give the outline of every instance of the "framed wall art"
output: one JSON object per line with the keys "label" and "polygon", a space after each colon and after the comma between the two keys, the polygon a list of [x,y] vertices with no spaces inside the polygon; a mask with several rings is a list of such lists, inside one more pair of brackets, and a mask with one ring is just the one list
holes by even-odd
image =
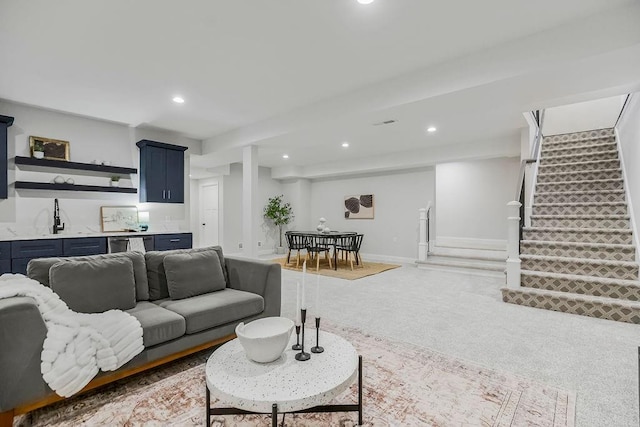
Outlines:
{"label": "framed wall art", "polygon": [[[35,136],[30,136],[29,140],[30,142],[30,149],[32,157],[42,158],[52,160],[70,161],[69,141],[59,140]],[[33,154],[36,152],[43,152],[44,156]]]}
{"label": "framed wall art", "polygon": [[374,197],[371,193],[365,195],[350,195],[344,197],[344,211],[345,219],[374,219]]}
{"label": "framed wall art", "polygon": [[101,216],[102,232],[120,232],[134,230],[138,230],[138,210],[136,206],[101,206]]}

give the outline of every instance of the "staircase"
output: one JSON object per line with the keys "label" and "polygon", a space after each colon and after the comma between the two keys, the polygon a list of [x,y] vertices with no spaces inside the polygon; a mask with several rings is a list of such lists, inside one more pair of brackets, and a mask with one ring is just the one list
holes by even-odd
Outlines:
{"label": "staircase", "polygon": [[640,292],[639,271],[627,207],[618,151],[613,129],[601,129],[592,131],[543,137],[530,228],[525,226],[520,244],[521,276],[521,287],[516,289],[502,288],[503,302],[618,321],[640,324]]}

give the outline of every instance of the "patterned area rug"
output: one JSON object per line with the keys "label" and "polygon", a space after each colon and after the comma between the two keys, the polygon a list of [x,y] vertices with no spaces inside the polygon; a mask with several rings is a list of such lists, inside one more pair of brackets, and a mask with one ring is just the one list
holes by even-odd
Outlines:
{"label": "patterned area rug", "polygon": [[[366,426],[523,426],[574,427],[575,394],[510,374],[496,371],[423,348],[375,337],[351,328],[332,327],[331,331],[341,335],[353,343],[363,357],[364,385],[364,421]],[[95,426],[99,425],[120,426],[202,426],[205,419],[205,391],[204,368],[210,349],[157,369],[108,386],[98,391],[44,408],[16,418],[14,426]],[[333,426],[350,427],[356,425],[357,413],[285,415],[285,426]],[[212,425],[216,427],[229,427],[270,426],[270,417],[261,415],[212,416]],[[334,403],[356,403],[357,389],[355,384],[337,399]],[[223,405],[212,400],[212,406]]]}
{"label": "patterned area rug", "polygon": [[[353,271],[349,264],[339,259],[338,269],[329,268],[328,262],[321,258],[318,272],[315,268],[316,264],[309,261],[307,263],[307,272],[313,274],[350,280],[354,280],[369,276],[400,267],[400,265],[394,264],[378,263],[365,261],[364,267],[354,265]],[[286,258],[278,259],[274,259],[273,261],[280,264],[285,269],[302,272],[302,266],[301,262],[297,268],[295,264],[295,259],[292,255],[290,264],[286,264]]]}

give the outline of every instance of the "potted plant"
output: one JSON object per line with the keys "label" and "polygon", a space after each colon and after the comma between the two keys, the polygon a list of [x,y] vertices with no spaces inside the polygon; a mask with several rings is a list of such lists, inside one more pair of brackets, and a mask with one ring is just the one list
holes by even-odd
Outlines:
{"label": "potted plant", "polygon": [[294,218],[292,207],[289,203],[283,203],[283,195],[282,195],[269,198],[267,205],[264,208],[264,217],[278,227],[279,239],[279,246],[276,247],[276,253],[281,254],[285,254],[285,249],[282,242],[282,227],[290,223]]}
{"label": "potted plant", "polygon": [[119,187],[120,176],[112,176],[111,179],[111,186],[114,187]]}
{"label": "potted plant", "polygon": [[39,159],[45,158],[44,157],[44,145],[43,141],[37,140],[33,142],[33,157]]}

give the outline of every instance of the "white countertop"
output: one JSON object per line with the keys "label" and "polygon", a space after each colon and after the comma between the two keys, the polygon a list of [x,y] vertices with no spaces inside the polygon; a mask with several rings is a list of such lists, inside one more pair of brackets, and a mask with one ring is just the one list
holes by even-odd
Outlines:
{"label": "white countertop", "polygon": [[86,237],[144,237],[150,235],[178,234],[191,233],[190,231],[172,230],[174,231],[157,231],[135,232],[71,232],[65,233],[64,231],[58,234],[43,234],[17,235],[13,236],[9,235],[4,235],[0,236],[0,241],[15,241],[41,239],[81,238]]}

